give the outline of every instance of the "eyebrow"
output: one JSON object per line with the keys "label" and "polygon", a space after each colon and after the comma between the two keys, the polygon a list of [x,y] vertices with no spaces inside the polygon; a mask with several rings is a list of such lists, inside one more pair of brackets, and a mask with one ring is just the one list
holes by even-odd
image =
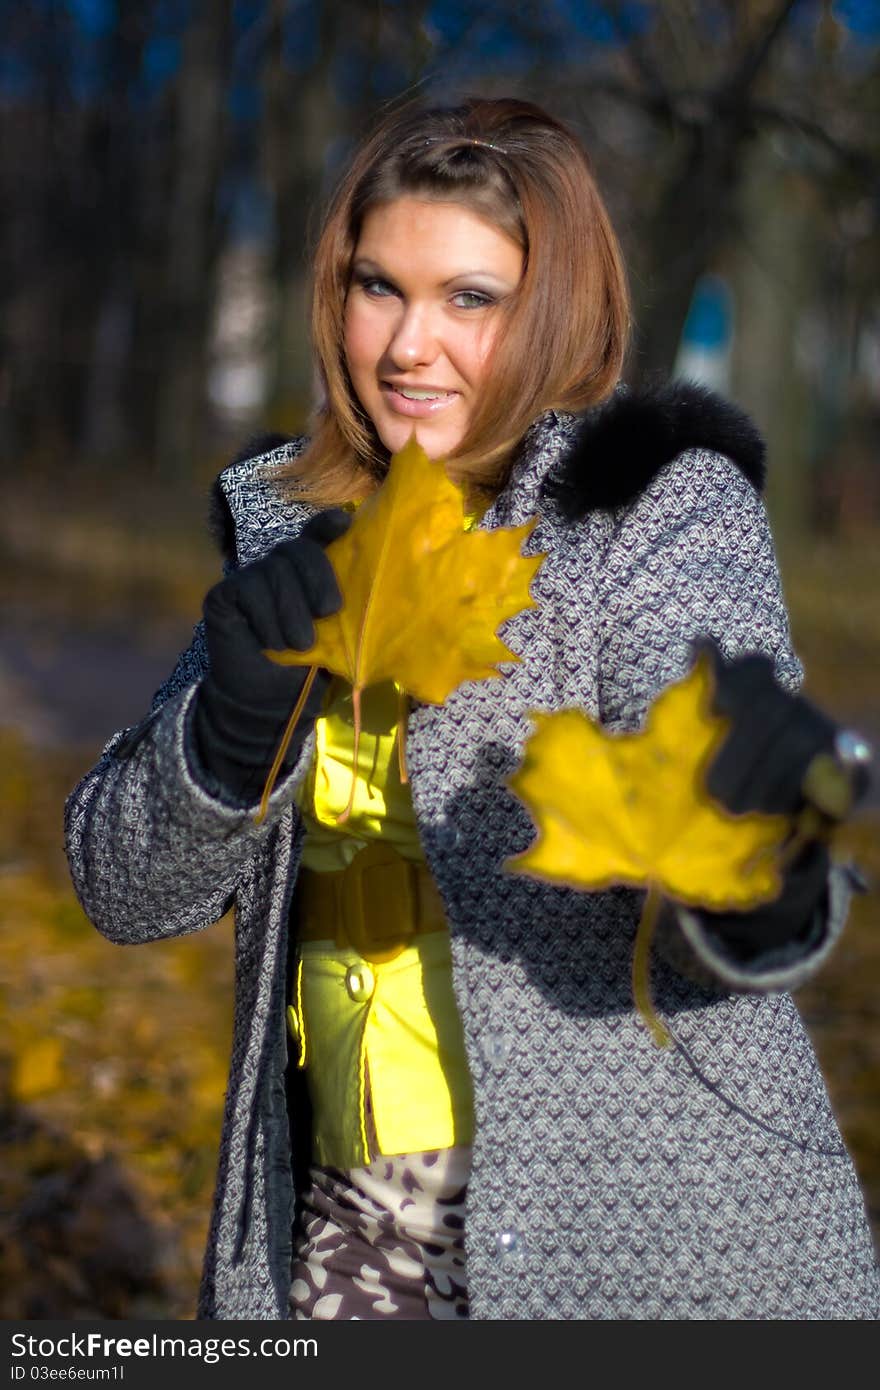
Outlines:
{"label": "eyebrow", "polygon": [[[459,272],[452,277],[441,283],[441,288],[447,289],[459,282],[466,281],[484,280],[503,288],[510,288],[510,282],[507,278],[501,277],[488,270],[480,269],[473,269]],[[380,264],[368,258],[360,257],[352,264],[352,273],[366,273],[375,275],[379,278],[386,279],[390,282],[395,282],[395,277],[383,269]]]}

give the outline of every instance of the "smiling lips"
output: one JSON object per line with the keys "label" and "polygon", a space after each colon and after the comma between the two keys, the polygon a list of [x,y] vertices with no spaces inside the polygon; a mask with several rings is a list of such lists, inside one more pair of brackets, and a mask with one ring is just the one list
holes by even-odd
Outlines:
{"label": "smiling lips", "polygon": [[430,416],[447,407],[459,397],[459,393],[441,388],[408,386],[396,386],[388,382],[381,382],[381,388],[383,396],[389,406],[395,413],[412,418],[424,418]]}

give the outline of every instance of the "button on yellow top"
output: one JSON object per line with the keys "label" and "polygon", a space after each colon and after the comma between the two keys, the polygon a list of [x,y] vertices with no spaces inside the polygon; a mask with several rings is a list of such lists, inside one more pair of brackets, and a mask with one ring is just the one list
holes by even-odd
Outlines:
{"label": "button on yellow top", "polygon": [[366,1003],[373,997],[376,985],[375,975],[367,963],[363,962],[356,965],[348,966],[345,977],[345,986],[350,998],[357,1003]]}
{"label": "button on yellow top", "polygon": [[[321,1165],[345,1169],[367,1165],[379,1154],[413,1153],[472,1143],[473,1104],[462,1029],[452,990],[450,933],[435,930],[417,938],[390,963],[369,964],[350,948],[336,948],[332,942],[308,941],[301,945],[296,987],[301,1052],[312,1108],[313,1161]],[[367,1133],[367,1096],[375,1135]]]}

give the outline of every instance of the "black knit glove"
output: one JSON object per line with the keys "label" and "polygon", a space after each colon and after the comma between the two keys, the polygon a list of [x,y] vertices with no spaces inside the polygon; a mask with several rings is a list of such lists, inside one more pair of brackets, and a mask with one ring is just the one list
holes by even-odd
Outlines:
{"label": "black knit glove", "polygon": [[[235,572],[208,592],[203,607],[210,666],[196,696],[193,725],[198,760],[223,791],[248,804],[259,797],[288,721],[311,668],[279,666],[263,655],[263,649],[308,649],[315,641],[313,617],[325,617],[338,610],[342,602],[335,575],[323,548],[346,531],[352,519],[344,510],[333,508],[310,519],[297,540],[281,543],[262,559]],[[319,711],[331,676],[321,669],[316,677],[285,758],[284,770],[292,768]]]}
{"label": "black knit glove", "polygon": [[[864,794],[869,782],[866,748],[847,766],[840,756],[840,730],[828,717],[802,697],[789,694],[776,684],[770,659],[757,653],[728,664],[714,645],[706,641],[699,646],[712,660],[716,686],[714,711],[732,721],[729,731],[707,774],[708,793],[736,814],[753,811],[797,817],[807,803],[808,770],[823,753],[840,769],[834,811],[821,807],[828,821],[844,817],[849,806]],[[782,893],[776,901],[745,913],[698,912],[705,925],[719,933],[729,949],[742,958],[800,939],[808,941],[815,912],[824,900],[829,864],[828,850],[822,840],[810,839],[785,872]]]}

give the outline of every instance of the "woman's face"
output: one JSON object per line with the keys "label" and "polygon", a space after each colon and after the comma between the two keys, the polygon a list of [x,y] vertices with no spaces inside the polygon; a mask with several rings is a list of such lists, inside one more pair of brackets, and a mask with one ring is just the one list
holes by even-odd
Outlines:
{"label": "woman's face", "polygon": [[415,430],[419,444],[434,459],[451,455],[465,436],[486,379],[490,354],[503,319],[498,305],[515,290],[523,270],[523,254],[518,244],[495,226],[462,205],[407,197],[374,207],[365,217],[355,252],[345,311],[344,347],[349,371],[356,395],[389,452],[401,450]]}

